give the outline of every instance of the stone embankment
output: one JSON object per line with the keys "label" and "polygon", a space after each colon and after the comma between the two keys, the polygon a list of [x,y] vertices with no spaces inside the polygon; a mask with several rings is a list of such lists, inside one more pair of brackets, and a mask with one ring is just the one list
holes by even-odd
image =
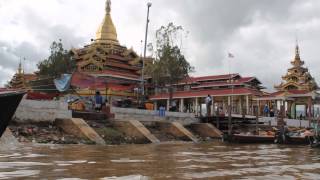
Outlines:
{"label": "stone embankment", "polygon": [[201,139],[215,138],[220,137],[220,132],[211,125],[198,123],[200,121],[191,114],[179,113],[167,113],[165,117],[159,117],[156,111],[151,111],[132,109],[116,108],[112,108],[111,113],[107,108],[104,112],[98,113],[93,112],[81,113],[68,111],[67,104],[59,101],[35,101],[23,100],[16,112],[14,121],[9,127],[16,138],[19,142],[30,143],[72,144],[100,144],[98,145],[112,144],[157,143],[167,141],[186,141],[197,142]]}

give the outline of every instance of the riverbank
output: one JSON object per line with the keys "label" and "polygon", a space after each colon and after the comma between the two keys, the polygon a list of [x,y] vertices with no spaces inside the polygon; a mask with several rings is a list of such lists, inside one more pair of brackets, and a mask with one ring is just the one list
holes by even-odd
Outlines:
{"label": "riverbank", "polygon": [[[87,138],[79,137],[75,135],[66,132],[61,128],[57,126],[53,123],[43,123],[23,124],[19,124],[13,123],[8,127],[11,131],[13,135],[19,142],[24,143],[28,143],[51,144],[83,144],[92,145],[96,143]],[[96,131],[105,141],[107,145],[134,144],[134,139],[127,137],[121,132],[111,126],[107,127],[108,126],[102,126],[98,124],[92,125],[92,126]]]}

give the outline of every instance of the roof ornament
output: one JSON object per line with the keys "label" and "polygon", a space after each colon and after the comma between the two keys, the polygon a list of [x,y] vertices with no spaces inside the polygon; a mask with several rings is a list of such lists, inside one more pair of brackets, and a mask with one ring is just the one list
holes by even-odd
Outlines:
{"label": "roof ornament", "polygon": [[106,3],[106,14],[108,14],[109,15],[111,11],[111,0],[107,0]]}
{"label": "roof ornament", "polygon": [[295,54],[295,58],[296,60],[300,60],[300,54],[299,45],[297,31],[296,29],[296,34],[295,35],[296,41]]}

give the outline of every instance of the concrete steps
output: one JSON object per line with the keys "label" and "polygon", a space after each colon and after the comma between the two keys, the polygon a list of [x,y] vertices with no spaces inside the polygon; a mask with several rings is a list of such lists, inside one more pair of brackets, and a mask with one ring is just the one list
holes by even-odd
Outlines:
{"label": "concrete steps", "polygon": [[99,145],[104,145],[106,144],[104,140],[100,136],[100,135],[96,133],[96,131],[91,128],[83,119],[77,118],[74,118],[70,119],[56,119],[54,124],[64,130],[65,132],[76,136],[82,138],[87,138]]}
{"label": "concrete steps", "polygon": [[172,135],[181,140],[189,141],[198,142],[198,139],[188,130],[181,124],[177,122],[157,122],[156,125],[157,126],[164,132]]}
{"label": "concrete steps", "polygon": [[3,146],[18,145],[19,143],[16,138],[15,138],[10,130],[10,129],[7,128],[0,139],[0,147]]}
{"label": "concrete steps", "polygon": [[210,137],[211,138],[222,138],[223,134],[223,132],[222,132],[213,125],[208,123],[194,123],[196,124],[191,124],[191,128],[195,133],[204,138]]}
{"label": "concrete steps", "polygon": [[114,124],[118,129],[128,136],[133,137],[139,141],[143,142],[146,141],[152,143],[158,143],[160,142],[145,126],[140,122],[136,120],[129,120],[127,121],[115,121]]}

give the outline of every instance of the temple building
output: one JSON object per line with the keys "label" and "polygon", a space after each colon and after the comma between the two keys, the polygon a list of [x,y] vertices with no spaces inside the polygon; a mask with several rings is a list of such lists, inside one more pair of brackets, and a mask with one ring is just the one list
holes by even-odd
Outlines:
{"label": "temple building", "polygon": [[[205,115],[205,99],[209,94],[213,100],[211,111],[213,114],[220,113],[224,114],[227,113],[228,105],[232,105],[232,114],[254,114],[253,108],[257,105],[254,99],[263,95],[261,83],[256,77],[243,77],[238,74],[229,74],[227,75],[204,76],[200,77],[190,77],[182,81],[174,86],[173,100],[177,106],[178,112],[185,112],[194,113],[197,115]],[[170,109],[168,88],[158,89],[156,95],[150,97],[150,99],[154,101],[156,107],[163,106]]]}
{"label": "temple building", "polygon": [[133,49],[129,49],[121,45],[120,44],[117,37],[117,32],[111,17],[111,0],[106,1],[105,16],[96,33],[96,38],[92,40],[92,43],[80,49],[73,49],[72,52],[77,64],[77,72],[74,73],[72,83],[73,86],[77,87],[78,93],[82,95],[92,95],[98,88],[104,95],[115,96],[133,96],[134,94],[133,90],[137,88],[141,81],[142,60]]}
{"label": "temple building", "polygon": [[[279,111],[281,105],[285,106],[286,116],[289,118],[309,118],[320,115],[318,104],[320,95],[317,92],[318,86],[314,79],[309,72],[308,68],[304,67],[305,62],[301,60],[299,47],[297,44],[295,50],[295,55],[293,61],[291,61],[292,67],[287,70],[287,74],[282,77],[283,82],[280,84],[275,86],[276,92],[270,94],[270,95],[259,98],[256,99],[261,102],[261,104],[267,105],[275,111]],[[262,113],[262,106],[260,109]]]}
{"label": "temple building", "polygon": [[318,87],[314,79],[310,74],[308,70],[309,69],[302,66],[306,63],[300,59],[300,56],[299,47],[297,44],[295,51],[295,55],[294,59],[291,63],[293,67],[289,69],[286,75],[282,77],[283,81],[280,85],[275,86],[275,88],[279,91],[288,91],[292,90],[309,91],[307,92],[313,91],[318,89]]}
{"label": "temple building", "polygon": [[25,74],[24,70],[23,70],[21,62],[20,61],[17,72],[15,74],[9,82],[7,86],[12,89],[28,89],[29,87],[29,82],[37,79],[37,76],[34,74]]}

